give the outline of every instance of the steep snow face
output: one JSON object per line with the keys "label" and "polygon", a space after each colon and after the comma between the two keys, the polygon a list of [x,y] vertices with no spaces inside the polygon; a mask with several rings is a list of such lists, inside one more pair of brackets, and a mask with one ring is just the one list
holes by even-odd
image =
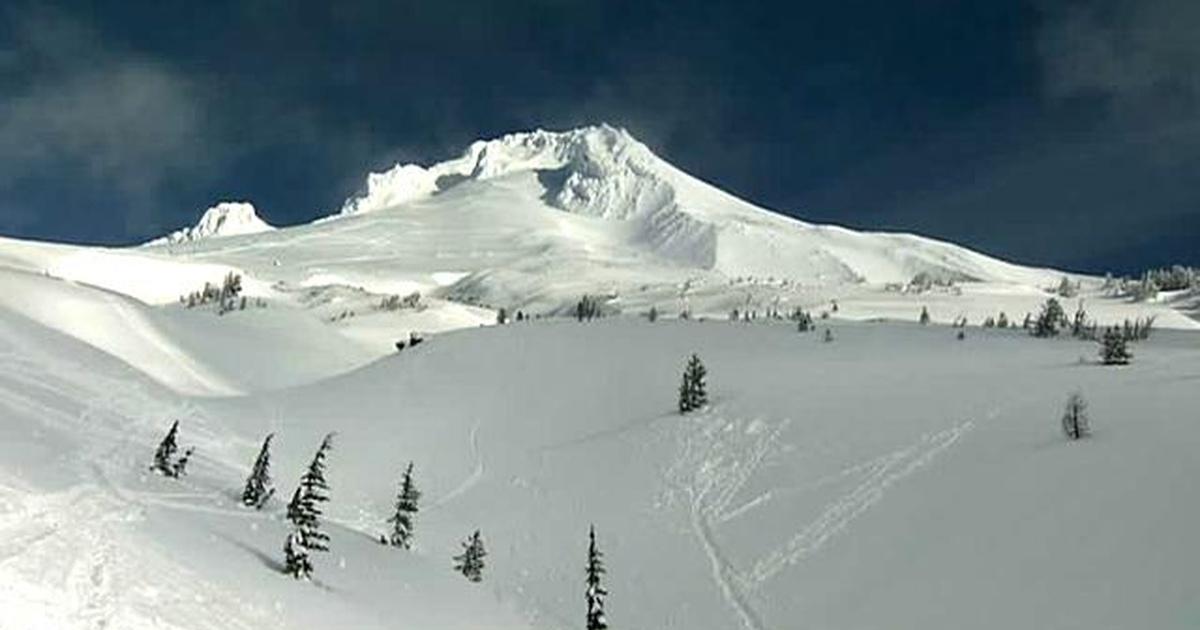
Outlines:
{"label": "steep snow face", "polygon": [[[535,176],[538,184],[528,200],[582,218],[603,220],[635,256],[656,258],[666,264],[732,276],[762,276],[795,279],[809,285],[832,286],[861,283],[905,283],[921,271],[937,276],[991,281],[1050,282],[1047,272],[1017,267],[946,244],[899,235],[866,234],[825,226],[815,226],[758,208],[674,168],[624,130],[602,125],[561,132],[538,131],[511,134],[494,140],[474,142],[461,157],[426,167],[406,163],[368,177],[365,194],[347,201],[339,214],[346,215],[435,203],[435,196],[470,181],[478,192],[488,186],[507,186],[522,174]],[[463,225],[464,232],[477,226]]]}
{"label": "steep snow face", "polygon": [[164,237],[152,241],[147,244],[171,244],[195,242],[199,240],[220,237],[260,233],[276,229],[259,218],[255,208],[250,202],[221,202],[205,211],[196,225],[176,231]]}

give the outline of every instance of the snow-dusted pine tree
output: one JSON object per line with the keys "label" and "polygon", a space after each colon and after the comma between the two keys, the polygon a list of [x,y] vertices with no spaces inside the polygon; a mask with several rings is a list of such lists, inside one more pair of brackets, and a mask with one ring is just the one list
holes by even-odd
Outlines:
{"label": "snow-dusted pine tree", "polygon": [[[292,522],[294,529],[284,549],[293,548],[293,553],[285,553],[285,572],[299,579],[306,579],[310,576],[312,568],[308,560],[308,551],[328,551],[329,536],[319,529],[319,519],[321,515],[320,503],[327,501],[329,488],[324,476],[325,466],[325,459],[332,446],[333,433],[325,436],[308,469],[301,479],[300,484],[287,508],[287,517]],[[292,559],[303,560],[302,564],[296,564]]]}
{"label": "snow-dusted pine tree", "polygon": [[261,509],[274,493],[269,470],[270,466],[270,445],[274,434],[269,434],[264,440],[249,477],[247,479],[242,496],[242,503],[247,506]]}
{"label": "snow-dusted pine tree", "polygon": [[154,463],[152,469],[166,476],[173,476],[173,464],[175,454],[178,448],[177,443],[177,437],[179,422],[175,420],[167,434],[160,443],[156,451],[154,458]]}
{"label": "snow-dusted pine tree", "polygon": [[704,407],[707,403],[706,382],[705,384],[706,369],[697,355],[692,353],[686,365],[679,391],[679,413],[686,413]]}
{"label": "snow-dusted pine tree", "polygon": [[476,530],[463,544],[464,549],[463,553],[453,557],[455,570],[461,573],[471,582],[482,582],[482,571],[485,565],[483,558],[487,555],[479,530]]}
{"label": "snow-dusted pine tree", "polygon": [[418,502],[421,495],[413,480],[413,463],[410,462],[404,473],[396,502],[394,514],[387,521],[392,524],[392,531],[388,539],[389,544],[405,549],[410,549],[412,544],[414,523],[414,518],[418,511]]}
{"label": "snow-dusted pine tree", "polygon": [[1049,298],[1043,305],[1041,310],[1033,324],[1032,335],[1038,337],[1049,337],[1058,335],[1060,327],[1067,322],[1065,312],[1056,298]]}
{"label": "snow-dusted pine tree", "polygon": [[1129,363],[1132,356],[1127,347],[1126,336],[1115,327],[1110,327],[1106,329],[1101,341],[1100,356],[1104,365],[1125,365]]}
{"label": "snow-dusted pine tree", "polygon": [[1087,325],[1087,311],[1084,310],[1084,300],[1079,300],[1079,308],[1076,308],[1074,317],[1070,321],[1070,336],[1077,338],[1083,338],[1087,337],[1088,326]]}
{"label": "snow-dusted pine tree", "polygon": [[1069,298],[1075,297],[1078,293],[1078,284],[1072,283],[1068,277],[1064,276],[1055,291],[1060,297]]}
{"label": "snow-dusted pine tree", "polygon": [[919,317],[919,324],[926,325],[930,323],[930,316],[926,307],[922,307],[922,310]]}
{"label": "snow-dusted pine tree", "polygon": [[597,549],[594,526],[589,530],[589,545],[586,572],[586,599],[587,607],[586,630],[604,630],[608,627],[604,609],[605,600],[608,594],[602,583],[602,577],[606,572],[602,559],[603,554]]}
{"label": "snow-dusted pine tree", "polygon": [[160,443],[156,450],[153,463],[151,469],[165,476],[175,478],[182,476],[185,472],[186,466],[194,450],[189,448],[181,457],[176,458],[175,454],[178,449],[177,439],[179,426],[179,421],[175,420],[167,434]]}
{"label": "snow-dusted pine tree", "polygon": [[1090,430],[1086,412],[1087,406],[1081,393],[1075,392],[1069,396],[1061,421],[1063,430],[1069,439],[1077,440],[1089,434]]}
{"label": "snow-dusted pine tree", "polygon": [[797,320],[797,328],[798,332],[807,332],[813,329],[813,319],[810,313],[809,313],[798,308],[793,314],[793,319]]}

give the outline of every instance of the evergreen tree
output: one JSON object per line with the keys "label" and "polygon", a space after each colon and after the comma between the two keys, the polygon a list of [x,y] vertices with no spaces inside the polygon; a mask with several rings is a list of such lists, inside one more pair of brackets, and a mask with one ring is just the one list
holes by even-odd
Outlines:
{"label": "evergreen tree", "polygon": [[1077,310],[1074,315],[1071,325],[1071,332],[1073,337],[1082,338],[1086,336],[1088,331],[1087,320],[1087,314],[1084,308],[1082,299],[1080,301]]}
{"label": "evergreen tree", "polygon": [[247,506],[261,509],[274,494],[269,470],[270,466],[270,444],[274,434],[269,434],[265,439],[255,461],[250,475],[247,479],[242,496],[242,503]]}
{"label": "evergreen tree", "polygon": [[586,599],[587,607],[586,630],[604,630],[608,627],[604,611],[604,603],[608,593],[601,583],[605,570],[602,559],[603,554],[597,549],[594,526],[589,530],[589,545],[586,572]]}
{"label": "evergreen tree", "polygon": [[600,316],[600,304],[597,298],[584,294],[576,305],[575,310],[576,319],[581,322],[587,320],[589,321]]}
{"label": "evergreen tree", "polygon": [[651,306],[651,307],[647,315],[649,321],[653,323],[658,319],[658,311],[655,306]]}
{"label": "evergreen tree", "polygon": [[919,319],[919,324],[926,325],[930,323],[930,316],[926,307],[922,307],[922,310]]}
{"label": "evergreen tree", "polygon": [[1061,280],[1059,285],[1055,291],[1059,296],[1066,298],[1071,298],[1076,296],[1078,292],[1077,286],[1070,281],[1065,275]]}
{"label": "evergreen tree", "polygon": [[1087,407],[1086,402],[1080,393],[1076,392],[1069,396],[1061,421],[1063,430],[1069,439],[1077,440],[1089,434],[1090,430],[1086,411]]}
{"label": "evergreen tree", "polygon": [[1101,342],[1100,354],[1103,364],[1108,365],[1124,365],[1130,362],[1132,355],[1128,350],[1126,337],[1114,327],[1110,327],[1106,329]]}
{"label": "evergreen tree", "polygon": [[1066,318],[1065,313],[1057,299],[1050,298],[1043,304],[1041,312],[1033,323],[1033,329],[1032,334],[1037,337],[1049,337],[1058,335],[1060,326],[1066,322]]}
{"label": "evergreen tree", "polygon": [[813,319],[811,314],[801,309],[797,308],[792,317],[797,321],[797,328],[798,332],[807,332],[813,329]]}
{"label": "evergreen tree", "polygon": [[[312,568],[308,560],[308,551],[328,551],[329,536],[319,529],[321,512],[320,504],[327,501],[329,488],[324,476],[325,468],[325,459],[332,446],[333,433],[325,436],[308,469],[301,479],[300,484],[287,508],[287,518],[292,522],[294,529],[285,547],[285,552],[292,547],[293,553],[285,553],[285,572],[299,579],[306,579],[310,576]],[[303,560],[301,564],[294,563]]]}
{"label": "evergreen tree", "polygon": [[391,545],[405,549],[410,549],[412,544],[414,523],[414,517],[419,510],[418,503],[421,493],[416,487],[413,478],[413,464],[410,462],[402,478],[400,491],[397,496],[394,515],[387,520],[392,524],[392,531],[388,541]]}
{"label": "evergreen tree", "polygon": [[503,325],[508,322],[508,313],[506,308],[502,307],[497,311],[497,324]]}
{"label": "evergreen tree", "polygon": [[178,448],[177,443],[177,437],[179,422],[175,420],[168,433],[163,439],[157,449],[154,458],[154,463],[152,469],[166,476],[173,476],[173,466],[175,454]]}
{"label": "evergreen tree", "polygon": [[707,398],[705,378],[707,373],[705,368],[697,355],[692,354],[686,365],[679,391],[679,409],[681,414],[701,408],[707,404]]}
{"label": "evergreen tree", "polygon": [[487,554],[478,529],[463,544],[464,550],[462,554],[453,557],[455,570],[461,573],[471,582],[482,582],[482,571],[485,565],[483,559]]}
{"label": "evergreen tree", "polygon": [[176,459],[175,455],[178,450],[177,440],[179,421],[175,420],[168,433],[160,443],[156,451],[151,469],[167,477],[177,478],[183,475],[187,464],[194,450],[190,448],[180,457]]}

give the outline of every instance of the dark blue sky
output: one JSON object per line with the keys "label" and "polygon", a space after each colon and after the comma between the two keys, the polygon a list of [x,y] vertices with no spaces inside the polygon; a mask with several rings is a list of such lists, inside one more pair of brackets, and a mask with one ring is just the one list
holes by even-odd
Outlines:
{"label": "dark blue sky", "polygon": [[667,160],[751,201],[810,220],[867,228],[903,229],[947,239],[1018,261],[1105,272],[1176,262],[1200,263],[1200,5],[1190,0],[1062,2],[1018,1],[673,2],[572,0],[319,3],[265,0],[248,2],[38,3],[0,8],[0,234],[95,243],[133,243],[189,223],[218,199],[249,199],[273,224],[299,223],[332,212],[374,171],[398,160],[428,162],[454,156],[474,139],[537,127],[562,128],[604,121],[627,128]]}

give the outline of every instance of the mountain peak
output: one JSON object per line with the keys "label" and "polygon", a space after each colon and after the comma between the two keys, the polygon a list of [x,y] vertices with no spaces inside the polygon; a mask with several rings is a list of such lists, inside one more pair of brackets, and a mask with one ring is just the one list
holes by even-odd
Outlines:
{"label": "mountain peak", "polygon": [[221,202],[205,211],[198,222],[193,226],[178,230],[166,236],[150,242],[149,244],[173,244],[193,242],[204,239],[264,232],[276,229],[258,217],[255,207],[249,202]]}
{"label": "mountain peak", "polygon": [[[636,180],[645,178],[658,160],[648,148],[623,129],[605,123],[558,132],[540,129],[508,134],[494,139],[474,141],[460,157],[426,167],[415,164],[397,164],[387,171],[368,175],[365,192],[346,201],[341,210],[342,215],[358,214],[396,206],[430,196],[464,180],[488,180],[523,171],[558,172],[561,188],[549,191],[548,197],[564,210],[614,218],[625,218],[645,205],[640,199],[647,188],[662,188],[656,185],[646,186]],[[653,196],[662,197],[661,190]]]}

